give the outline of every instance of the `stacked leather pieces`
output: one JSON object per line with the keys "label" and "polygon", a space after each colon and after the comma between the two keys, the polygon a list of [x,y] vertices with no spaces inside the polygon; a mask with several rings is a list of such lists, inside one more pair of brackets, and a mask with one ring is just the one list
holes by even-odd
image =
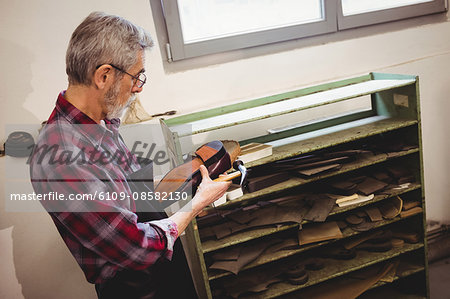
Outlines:
{"label": "stacked leather pieces", "polygon": [[371,177],[365,176],[355,176],[357,177],[352,177],[345,180],[335,181],[330,184],[332,188],[335,191],[340,194],[349,196],[356,193],[366,195],[374,194],[385,189],[388,185],[387,183],[383,182]]}
{"label": "stacked leather pieces", "polygon": [[400,228],[393,229],[392,233],[394,238],[400,239],[407,243],[409,243],[413,244],[418,243],[421,239],[421,237],[419,233],[410,231],[408,228],[402,227],[398,227]]}
{"label": "stacked leather pieces", "polygon": [[402,199],[398,196],[395,196],[380,204],[379,208],[384,219],[392,219],[401,214],[403,203]]}
{"label": "stacked leather pieces", "polygon": [[255,219],[259,215],[254,211],[270,205],[280,204],[280,205],[298,202],[305,196],[301,194],[296,195],[290,195],[265,201],[261,201],[252,205],[231,210],[216,210],[213,212],[197,218],[197,223],[199,230],[200,238],[204,241],[210,239],[217,239],[215,235],[219,235],[222,238],[240,230],[250,229],[252,227],[248,227],[249,222]]}
{"label": "stacked leather pieces", "polygon": [[331,152],[318,152],[311,154],[296,156],[298,157],[289,158],[266,164],[253,167],[249,169],[249,175],[247,189],[250,192],[254,192],[282,182],[290,178],[290,174],[303,177],[310,177],[321,174],[328,171],[339,169],[342,165],[356,160],[359,155],[374,155],[369,151],[356,149],[354,150],[342,150]]}
{"label": "stacked leather pieces", "polygon": [[397,184],[401,184],[414,182],[415,181],[415,177],[411,171],[406,168],[402,166],[396,165],[392,165],[388,167],[387,166],[387,170],[392,177],[396,180]]}
{"label": "stacked leather pieces", "polygon": [[224,280],[218,288],[222,289],[222,293],[227,295],[233,298],[239,298],[247,295],[260,293],[265,291],[272,285],[278,282],[283,282],[282,271],[279,269],[275,270],[269,269],[260,269],[257,271],[253,271],[244,275],[240,275]]}
{"label": "stacked leather pieces", "polygon": [[405,218],[405,217],[409,217],[414,215],[419,214],[423,212],[423,210],[421,206],[421,202],[419,201],[404,201],[401,213],[400,212],[400,217]]}
{"label": "stacked leather pieces", "polygon": [[288,223],[301,223],[309,208],[302,200],[290,200],[285,202],[263,202],[257,205],[249,206],[227,214],[224,217],[226,221],[200,230],[200,234],[202,239],[214,236],[218,240],[236,233],[252,229],[270,226],[276,226]]}
{"label": "stacked leather pieces", "polygon": [[306,283],[309,278],[308,272],[322,270],[325,266],[324,259],[312,257],[308,257],[297,262],[293,261],[286,262],[282,267],[270,268],[265,268],[228,279],[222,282],[218,289],[220,289],[217,296],[219,298],[226,298],[227,295],[233,298],[240,298],[249,295],[266,291],[270,286],[276,283],[285,281],[294,285],[301,285]]}
{"label": "stacked leather pieces", "polygon": [[307,214],[305,215],[304,219],[309,221],[318,222],[324,222],[327,218],[331,211],[335,205],[335,199],[330,197],[325,194],[308,194],[305,199],[306,201],[311,207]]}
{"label": "stacked leather pieces", "polygon": [[309,299],[334,299],[338,298],[353,299],[358,297],[388,274],[396,264],[393,263],[384,263],[386,264],[377,265],[372,268],[363,270],[371,272],[364,276],[364,278],[354,278],[350,276],[341,277],[316,286],[311,287],[301,291],[296,296],[296,298]]}
{"label": "stacked leather pieces", "polygon": [[[372,221],[372,220],[365,211],[360,210],[348,215],[345,217],[345,221],[352,230],[360,232],[367,231],[371,229],[376,226],[378,221]],[[370,214],[377,214],[371,210]],[[378,218],[373,218],[376,219]]]}
{"label": "stacked leather pieces", "polygon": [[300,263],[301,264],[295,264],[289,267],[283,274],[284,278],[290,283],[296,285],[300,285],[304,284],[308,281],[309,277],[308,274],[305,269],[305,265]]}
{"label": "stacked leather pieces", "polygon": [[338,260],[350,260],[355,258],[356,256],[356,250],[353,248],[347,249],[342,246],[338,245],[328,248],[322,252],[321,253],[321,257],[326,258],[328,258]]}
{"label": "stacked leather pieces", "polygon": [[[393,242],[391,241],[392,237],[392,232],[390,231],[384,231],[383,233],[377,236],[374,236],[365,240],[355,247],[358,250],[363,250],[373,252],[385,252],[391,250],[394,246],[393,247]],[[399,245],[397,243],[398,248],[404,244]]]}
{"label": "stacked leather pieces", "polygon": [[253,171],[249,177],[248,176],[247,183],[246,187],[249,193],[250,192],[255,192],[260,190],[283,182],[289,179],[290,175],[286,172],[278,172],[262,176],[253,176]]}
{"label": "stacked leather pieces", "polygon": [[308,272],[311,271],[317,271],[322,269],[326,266],[323,260],[319,258],[308,258],[290,266],[284,271],[283,276],[285,280],[294,285],[303,285],[308,281],[309,277]]}
{"label": "stacked leather pieces", "polygon": [[373,156],[372,152],[365,150],[355,149],[357,150],[342,150],[330,152],[318,153],[315,161],[310,161],[310,163],[306,163],[298,164],[292,167],[293,173],[302,177],[309,177],[321,174],[328,171],[340,169],[343,165],[356,160],[360,156]]}
{"label": "stacked leather pieces", "polygon": [[329,240],[338,239],[343,237],[342,233],[338,225],[335,221],[320,223],[314,223],[306,225],[298,232],[299,244],[300,246],[308,244],[313,243]]}
{"label": "stacked leather pieces", "polygon": [[345,221],[351,229],[355,231],[362,232],[367,231],[375,227],[378,223],[384,219],[392,219],[398,216],[402,210],[403,203],[402,199],[398,196],[396,196],[384,201],[376,206],[370,206],[366,207],[362,210],[357,211],[346,216]]}
{"label": "stacked leather pieces", "polygon": [[268,240],[259,240],[236,246],[227,249],[213,254],[211,258],[215,261],[208,269],[214,269],[227,271],[237,275],[242,268],[254,261],[266,251],[266,249],[274,245],[282,242],[282,239],[272,239]]}

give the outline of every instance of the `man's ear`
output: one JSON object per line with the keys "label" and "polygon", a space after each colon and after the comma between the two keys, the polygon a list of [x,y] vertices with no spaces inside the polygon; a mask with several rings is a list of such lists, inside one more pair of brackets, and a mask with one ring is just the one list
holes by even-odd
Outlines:
{"label": "man's ear", "polygon": [[95,70],[93,77],[93,82],[97,89],[103,89],[108,88],[113,79],[114,75],[114,71],[112,67],[110,65],[104,64]]}

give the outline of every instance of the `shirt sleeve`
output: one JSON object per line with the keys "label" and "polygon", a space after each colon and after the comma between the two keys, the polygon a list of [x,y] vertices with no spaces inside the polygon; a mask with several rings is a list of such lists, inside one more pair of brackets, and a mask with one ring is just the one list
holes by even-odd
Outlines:
{"label": "shirt sleeve", "polygon": [[[128,192],[126,186],[126,181],[104,176],[109,175],[100,168],[95,166],[83,167],[69,165],[55,167],[48,178],[49,182],[44,184],[43,192],[53,191],[65,194],[66,199],[73,194],[96,195],[96,200],[79,200],[69,201],[55,210],[47,209],[60,223],[67,231],[85,247],[112,263],[121,267],[137,270],[142,270],[153,264],[161,257],[171,259],[173,252],[173,246],[178,234],[177,225],[168,218],[160,220],[141,223],[137,222],[137,215],[129,209],[129,200],[99,200],[99,193],[107,194]],[[54,203],[43,203],[46,208],[54,207]]]}

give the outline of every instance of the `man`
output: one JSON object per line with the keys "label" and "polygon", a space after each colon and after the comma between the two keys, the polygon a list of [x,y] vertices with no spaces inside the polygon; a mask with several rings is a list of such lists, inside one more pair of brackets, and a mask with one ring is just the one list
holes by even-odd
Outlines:
{"label": "man", "polygon": [[[141,168],[118,134],[119,118],[137,93],[141,92],[146,81],[144,72],[145,50],[152,46],[152,39],[143,29],[119,17],[94,11],[74,31],[69,44],[66,57],[66,70],[69,82],[67,90],[60,93],[53,111],[44,130],[40,134],[30,165],[31,178],[35,192],[41,194],[60,193],[67,199],[64,203],[47,200],[42,201],[66,244],[84,272],[87,280],[96,284],[96,290],[99,298],[169,298],[171,291],[178,290],[188,297],[188,293],[181,287],[184,282],[174,281],[179,273],[170,273],[161,279],[165,267],[170,267],[176,239],[186,228],[190,222],[202,209],[221,197],[229,186],[229,182],[212,182],[205,167],[201,167],[202,181],[192,201],[192,210],[174,213],[171,217],[147,222],[140,222],[136,213],[136,208],[131,195],[135,190],[129,178]],[[86,195],[91,196],[91,200],[72,200]],[[121,200],[104,200],[106,196]]]}

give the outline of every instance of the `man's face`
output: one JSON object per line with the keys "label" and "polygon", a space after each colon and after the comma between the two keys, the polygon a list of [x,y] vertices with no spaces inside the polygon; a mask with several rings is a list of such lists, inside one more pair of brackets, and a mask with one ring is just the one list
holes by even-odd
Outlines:
{"label": "man's face", "polygon": [[[136,93],[141,92],[143,88],[138,88],[135,84],[135,79],[124,73],[121,78],[115,81],[114,83],[105,94],[105,103],[107,111],[107,119],[119,118],[130,104],[134,101],[136,97]],[[127,72],[135,76],[137,76],[144,71],[144,53],[142,50],[138,56],[138,60],[136,64],[131,67]]]}

